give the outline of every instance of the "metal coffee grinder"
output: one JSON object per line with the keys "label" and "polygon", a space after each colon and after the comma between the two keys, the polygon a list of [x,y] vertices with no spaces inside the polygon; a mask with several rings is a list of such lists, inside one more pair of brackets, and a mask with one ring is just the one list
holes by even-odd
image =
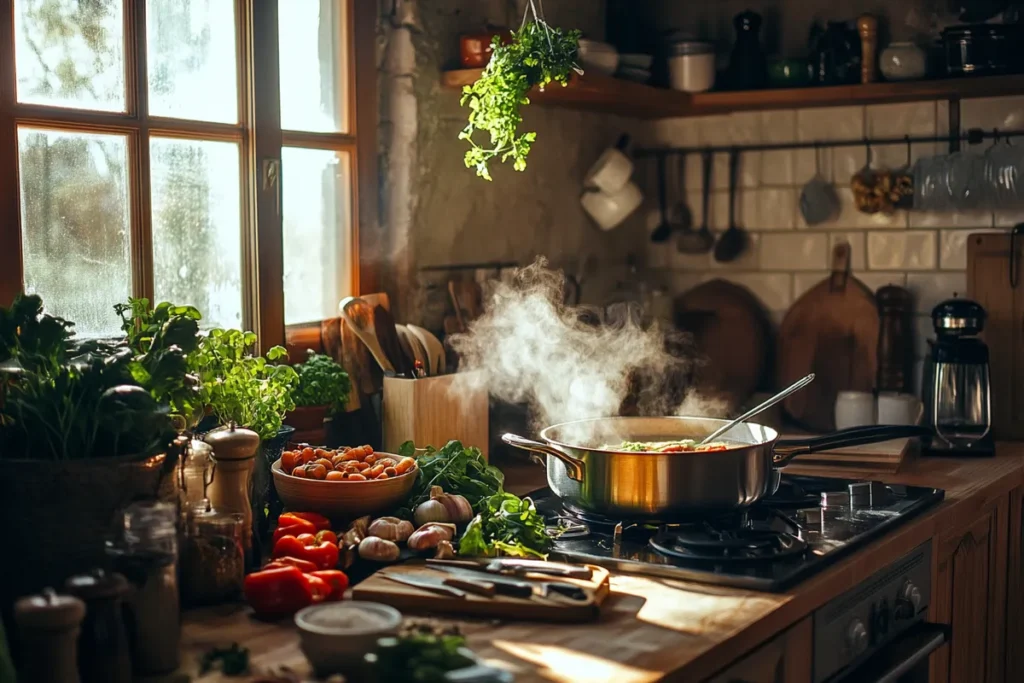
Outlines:
{"label": "metal coffee grinder", "polygon": [[994,442],[991,433],[989,355],[988,347],[978,336],[984,327],[986,313],[980,304],[967,299],[954,298],[942,302],[934,308],[931,315],[936,337],[930,344],[930,355],[925,364],[922,383],[922,392],[928,424],[936,431],[928,450],[931,455],[994,455]]}

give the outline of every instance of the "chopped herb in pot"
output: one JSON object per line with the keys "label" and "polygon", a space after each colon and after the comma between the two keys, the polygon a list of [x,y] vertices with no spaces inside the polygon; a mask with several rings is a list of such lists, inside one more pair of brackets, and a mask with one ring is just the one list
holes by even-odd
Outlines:
{"label": "chopped herb in pot", "polygon": [[509,556],[545,558],[551,547],[552,541],[546,530],[544,519],[537,511],[529,498],[521,498],[509,493],[499,493],[482,502],[480,512],[469,524],[459,542],[458,555],[485,556]]}
{"label": "chopped herb in pot", "polygon": [[[501,164],[511,158],[516,171],[525,171],[527,156],[536,137],[536,132],[519,132],[521,121],[520,107],[529,103],[528,92],[535,86],[542,88],[553,82],[566,86],[572,70],[579,70],[576,61],[580,31],[564,31],[550,26],[535,15],[535,21],[526,21],[508,44],[503,44],[500,36],[494,39],[492,58],[475,84],[464,87],[461,105],[470,107],[468,123],[459,136],[472,146],[465,154],[465,165],[476,170],[477,175],[491,181],[488,163],[499,156]],[[479,130],[487,133],[487,142],[479,144],[473,138]]]}

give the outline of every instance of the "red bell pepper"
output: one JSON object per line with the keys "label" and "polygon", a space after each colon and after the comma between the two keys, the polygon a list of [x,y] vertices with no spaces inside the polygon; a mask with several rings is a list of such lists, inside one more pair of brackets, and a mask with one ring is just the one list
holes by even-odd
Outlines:
{"label": "red bell pepper", "polygon": [[315,545],[319,542],[316,537],[313,533],[304,533],[296,536],[297,540],[307,547],[310,546]]}
{"label": "red bell pepper", "polygon": [[289,512],[281,515],[281,518],[298,519],[312,523],[317,530],[330,529],[331,525],[330,520],[323,516],[317,513],[307,512]]}
{"label": "red bell pepper", "polygon": [[306,581],[312,595],[312,603],[317,603],[329,600],[333,592],[333,586],[324,579],[313,574],[303,574],[302,577]]}
{"label": "red bell pepper", "polygon": [[337,545],[327,542],[306,546],[294,536],[284,536],[274,545],[272,553],[272,560],[284,557],[292,557],[311,562],[316,565],[318,569],[329,569],[335,567],[339,558],[339,550]]}
{"label": "red bell pepper", "polygon": [[278,568],[290,566],[294,566],[304,573],[310,573],[318,570],[317,565],[310,561],[289,556],[285,556],[273,560],[264,566],[263,570],[274,568]]}
{"label": "red bell pepper", "polygon": [[[298,568],[290,566],[251,573],[244,578],[243,589],[246,600],[253,608],[257,615],[265,617],[279,617],[288,615],[314,602],[314,590],[318,588],[311,585],[304,575]],[[320,579],[316,580],[325,583]]]}
{"label": "red bell pepper", "polygon": [[333,543],[337,545],[338,543],[338,537],[333,531],[329,530],[321,530],[315,534],[316,541],[319,543],[324,541]]}
{"label": "red bell pepper", "polygon": [[279,520],[279,524],[273,535],[273,543],[276,543],[281,537],[288,536],[298,536],[304,534],[312,534],[316,532],[316,528],[312,523],[305,520],[298,520],[294,523],[289,524],[285,524]]}
{"label": "red bell pepper", "polygon": [[349,580],[346,574],[339,570],[322,570],[313,572],[312,571],[311,576],[321,579],[329,585],[331,590],[326,599],[329,601],[334,601],[341,600],[349,584]]}

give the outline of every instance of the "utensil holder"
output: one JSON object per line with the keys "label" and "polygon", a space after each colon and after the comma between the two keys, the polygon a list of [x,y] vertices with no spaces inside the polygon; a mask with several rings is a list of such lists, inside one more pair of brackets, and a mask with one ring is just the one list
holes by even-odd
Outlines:
{"label": "utensil holder", "polygon": [[466,446],[476,446],[488,457],[489,429],[489,399],[487,389],[465,372],[417,379],[385,377],[383,392],[383,451],[395,453],[403,442],[410,440],[419,448],[430,445],[441,449],[449,440],[459,440]]}

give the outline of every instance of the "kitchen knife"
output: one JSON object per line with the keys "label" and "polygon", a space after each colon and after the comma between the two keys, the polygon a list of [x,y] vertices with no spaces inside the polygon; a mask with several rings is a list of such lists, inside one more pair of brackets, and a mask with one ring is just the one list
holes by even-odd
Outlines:
{"label": "kitchen knife", "polygon": [[469,579],[492,583],[499,593],[521,597],[530,597],[537,591],[543,597],[549,597],[554,594],[576,601],[585,601],[589,599],[587,592],[581,587],[572,583],[552,581],[533,581],[478,571],[462,567],[437,565],[428,565],[433,569]]}
{"label": "kitchen knife", "polygon": [[427,565],[452,566],[492,573],[520,575],[530,573],[587,580],[592,579],[593,571],[590,567],[549,562],[507,558],[493,560],[485,564],[466,560],[444,560],[426,559]]}
{"label": "kitchen knife", "polygon": [[381,573],[383,577],[393,581],[451,597],[465,598],[468,592],[485,597],[493,597],[496,592],[496,586],[485,581],[478,581],[466,578],[452,577],[445,579],[437,579],[426,576],[401,574]]}

